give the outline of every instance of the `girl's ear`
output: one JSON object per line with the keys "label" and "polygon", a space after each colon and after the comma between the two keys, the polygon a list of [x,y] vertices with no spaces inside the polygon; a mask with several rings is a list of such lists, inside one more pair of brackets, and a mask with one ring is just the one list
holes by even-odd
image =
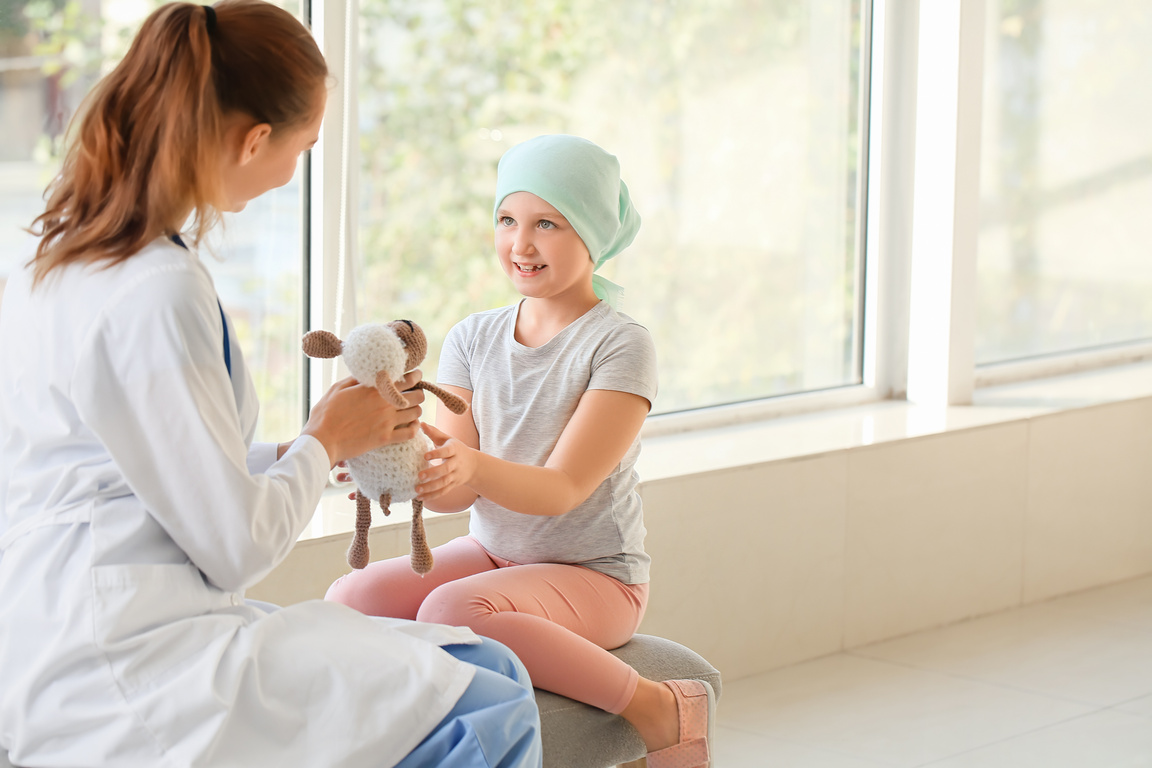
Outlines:
{"label": "girl's ear", "polygon": [[271,126],[267,123],[258,123],[250,128],[244,136],[240,157],[239,159],[240,165],[245,165],[253,159],[266,144],[271,133]]}

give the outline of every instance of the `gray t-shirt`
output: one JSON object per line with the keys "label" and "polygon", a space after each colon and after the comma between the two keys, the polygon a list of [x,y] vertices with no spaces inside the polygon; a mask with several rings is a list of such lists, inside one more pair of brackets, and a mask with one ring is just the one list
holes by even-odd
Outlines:
{"label": "gray t-shirt", "polygon": [[[534,349],[521,344],[513,338],[519,304],[471,315],[453,328],[445,341],[437,373],[438,382],[473,391],[472,412],[480,437],[480,450],[490,455],[521,464],[544,466],[584,392],[591,389],[622,391],[653,400],[658,387],[654,344],[648,330],[602,301],[543,345]],[[620,463],[581,505],[560,516],[535,516],[512,512],[481,497],[473,504],[470,533],[492,554],[522,564],[545,562],[580,564],[629,584],[648,583],[650,559],[643,549],[645,531],[634,466],[641,447],[638,436]]]}

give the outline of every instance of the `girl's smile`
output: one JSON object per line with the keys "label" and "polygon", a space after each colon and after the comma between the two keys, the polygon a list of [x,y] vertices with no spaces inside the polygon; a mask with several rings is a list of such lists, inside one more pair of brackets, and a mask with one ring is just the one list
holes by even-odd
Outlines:
{"label": "girl's smile", "polygon": [[495,242],[498,259],[520,293],[528,298],[574,300],[581,305],[597,303],[591,282],[594,264],[586,246],[573,226],[557,209],[541,198],[531,193],[522,191],[510,194],[501,201],[497,214]]}

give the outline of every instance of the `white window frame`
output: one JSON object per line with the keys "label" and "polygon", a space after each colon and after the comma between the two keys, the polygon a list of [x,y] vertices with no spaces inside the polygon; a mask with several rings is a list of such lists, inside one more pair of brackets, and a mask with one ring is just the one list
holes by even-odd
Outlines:
{"label": "white window frame", "polygon": [[[359,14],[357,0],[314,0],[307,9],[314,34],[328,63],[333,85],[329,90],[325,116],[318,141],[310,153],[310,286],[308,328],[329,330],[341,338],[356,325],[355,290],[355,266],[357,262],[358,186],[351,171],[359,167],[357,104],[356,94]],[[313,406],[335,382],[348,374],[341,358],[331,360],[312,360],[308,362],[309,404]]]}
{"label": "white window frame", "polygon": [[[864,35],[871,37],[871,55],[860,105],[866,128],[867,163],[861,170],[864,253],[862,335],[863,384],[651,417],[643,430],[646,436],[692,431],[892,399],[942,407],[971,404],[975,388],[1152,358],[1152,343],[1143,342],[1051,356],[1036,360],[976,367],[974,363],[976,257],[979,223],[979,187],[985,0],[872,0]],[[321,140],[312,152],[310,246],[312,255],[309,326],[341,333],[355,325],[355,290],[357,186],[353,175],[341,169],[359,167],[356,104],[358,6],[356,0],[314,0],[311,23],[337,83],[330,92]],[[314,403],[344,371],[331,361],[310,362],[310,402]]]}

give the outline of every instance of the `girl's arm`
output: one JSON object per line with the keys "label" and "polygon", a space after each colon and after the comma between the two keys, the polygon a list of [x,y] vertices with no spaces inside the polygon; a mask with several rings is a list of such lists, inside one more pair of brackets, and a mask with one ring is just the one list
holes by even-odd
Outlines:
{"label": "girl's arm", "polygon": [[[524,465],[496,458],[478,451],[479,437],[470,410],[461,416],[440,420],[446,409],[437,413],[443,430],[424,426],[437,448],[427,454],[429,460],[442,459],[441,463],[422,472],[417,490],[426,505],[434,511],[460,511],[481,496],[507,509],[524,514],[550,516],[562,515],[584,501],[620,462],[637,436],[650,408],[650,402],[643,397],[625,392],[595,389],[586,391],[543,467]],[[448,387],[454,391],[470,401],[471,393]]]}

